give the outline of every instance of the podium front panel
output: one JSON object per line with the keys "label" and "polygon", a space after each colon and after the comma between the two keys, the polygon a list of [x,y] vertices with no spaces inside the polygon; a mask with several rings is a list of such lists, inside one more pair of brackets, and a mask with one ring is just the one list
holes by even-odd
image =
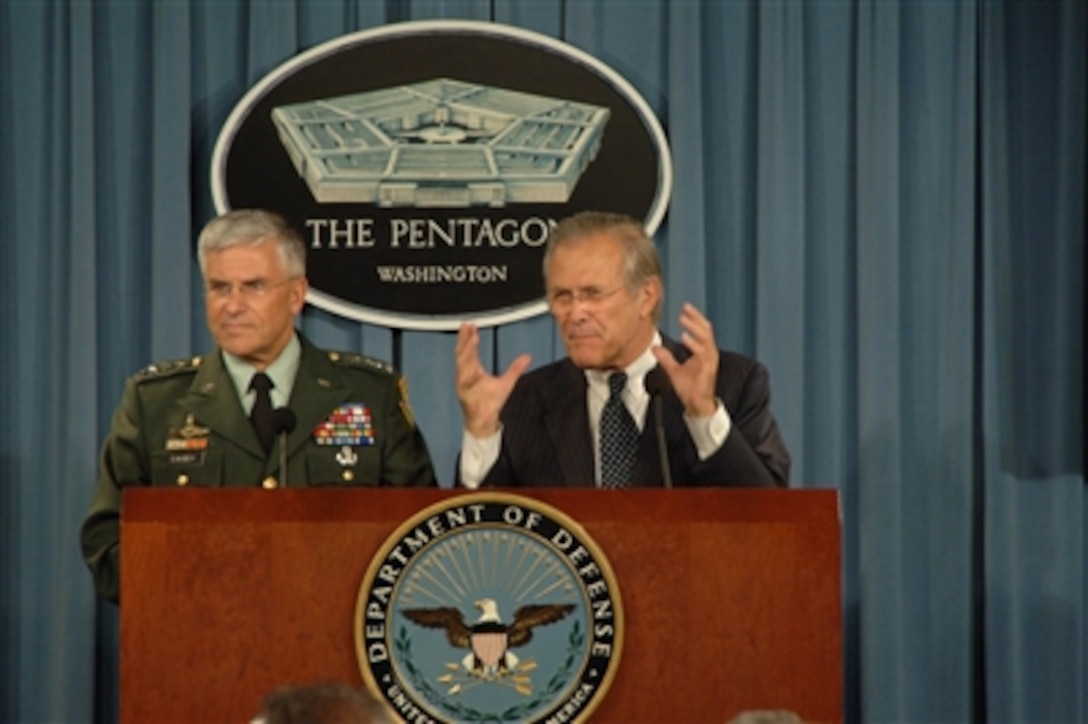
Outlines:
{"label": "podium front panel", "polygon": [[[123,502],[121,604],[121,715],[123,721],[247,721],[257,713],[263,696],[281,685],[327,680],[362,684],[353,635],[356,598],[371,559],[402,522],[428,506],[466,491],[379,489],[206,490],[147,488],[127,490]],[[726,721],[744,710],[787,710],[810,722],[842,720],[842,640],[840,574],[840,518],[834,490],[658,489],[611,491],[533,488],[531,496],[574,518],[603,550],[620,585],[625,622],[622,658],[606,697],[593,714],[593,721]]]}

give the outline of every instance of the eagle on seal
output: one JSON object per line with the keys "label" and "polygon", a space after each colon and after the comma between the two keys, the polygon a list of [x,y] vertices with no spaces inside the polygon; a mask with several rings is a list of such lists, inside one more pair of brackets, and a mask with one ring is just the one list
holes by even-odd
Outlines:
{"label": "eagle on seal", "polygon": [[472,651],[461,660],[465,668],[483,678],[495,678],[517,666],[518,657],[509,651],[510,648],[522,646],[530,641],[535,627],[556,622],[571,614],[574,604],[532,604],[519,607],[515,612],[513,623],[505,624],[499,614],[497,601],[489,598],[483,598],[474,602],[474,606],[482,612],[473,625],[467,625],[460,609],[451,607],[406,609],[402,611],[408,619],[423,627],[444,629],[449,643],[456,648],[468,648]]}

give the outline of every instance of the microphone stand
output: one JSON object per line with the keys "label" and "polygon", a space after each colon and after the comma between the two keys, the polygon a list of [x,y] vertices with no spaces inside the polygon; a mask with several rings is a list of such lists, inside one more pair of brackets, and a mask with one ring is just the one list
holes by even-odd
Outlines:
{"label": "microphone stand", "polygon": [[283,406],[272,411],[273,429],[277,431],[279,454],[280,477],[281,487],[286,488],[288,484],[288,461],[287,446],[289,433],[293,431],[297,423],[296,414],[289,408]]}
{"label": "microphone stand", "polygon": [[655,435],[657,443],[660,464],[665,489],[673,487],[663,422],[662,401],[660,394],[654,394],[651,400],[651,404],[653,408],[655,425]]}
{"label": "microphone stand", "polygon": [[281,483],[283,488],[286,489],[288,485],[288,475],[287,462],[288,458],[287,451],[287,440],[288,434],[286,430],[282,430],[279,435],[279,460]]}
{"label": "microphone stand", "polygon": [[650,396],[650,404],[653,410],[655,434],[664,488],[672,488],[673,484],[663,422],[663,394],[670,389],[671,385],[665,372],[660,366],[656,366],[646,374],[644,381],[644,388]]}

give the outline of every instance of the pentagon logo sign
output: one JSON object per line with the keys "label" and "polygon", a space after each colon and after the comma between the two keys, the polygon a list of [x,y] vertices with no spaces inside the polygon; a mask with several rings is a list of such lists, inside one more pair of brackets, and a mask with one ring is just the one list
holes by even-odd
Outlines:
{"label": "pentagon logo sign", "polygon": [[316,200],[323,202],[364,202],[387,206],[467,207],[473,205],[504,206],[509,203],[566,202],[598,150],[609,113],[607,108],[439,78],[411,85],[275,108],[272,116],[289,156]]}
{"label": "pentagon logo sign", "polygon": [[337,38],[298,55],[269,72],[240,99],[220,131],[212,157],[211,182],[217,211],[257,206],[281,213],[306,239],[311,303],[341,316],[394,328],[454,331],[464,319],[485,327],[515,321],[546,312],[541,265],[546,237],[560,219],[586,209],[621,212],[642,220],[653,234],[666,212],[672,184],[671,158],[665,135],[647,103],[627,81],[599,59],[549,36],[497,23],[447,20],[395,23]]}
{"label": "pentagon logo sign", "polygon": [[578,524],[561,512],[534,499],[503,493],[470,493],[430,506],[402,524],[373,559],[359,591],[354,621],[357,656],[366,685],[406,721],[568,722],[586,720],[607,694],[619,663],[623,639],[623,614],[619,589],[607,560]]}

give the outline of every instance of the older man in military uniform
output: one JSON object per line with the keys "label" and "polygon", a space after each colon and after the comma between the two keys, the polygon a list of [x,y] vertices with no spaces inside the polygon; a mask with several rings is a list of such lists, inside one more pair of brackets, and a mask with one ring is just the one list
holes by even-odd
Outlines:
{"label": "older man in military uniform", "polygon": [[[388,364],[360,355],[320,350],[294,329],[294,317],[302,310],[308,285],[305,275],[305,247],[298,233],[276,214],[257,210],[235,210],[210,221],[200,235],[198,257],[205,285],[207,323],[218,348],[206,356],[153,365],[129,379],[102,450],[96,491],[82,529],[82,550],[100,596],[117,602],[119,593],[119,516],[121,492],[127,486],[253,487],[278,488],[285,479],[289,485],[433,486],[437,484],[427,447],[410,411],[404,378]],[[279,462],[285,454],[289,461],[285,475]],[[286,446],[278,452],[276,439],[285,439]]]}

